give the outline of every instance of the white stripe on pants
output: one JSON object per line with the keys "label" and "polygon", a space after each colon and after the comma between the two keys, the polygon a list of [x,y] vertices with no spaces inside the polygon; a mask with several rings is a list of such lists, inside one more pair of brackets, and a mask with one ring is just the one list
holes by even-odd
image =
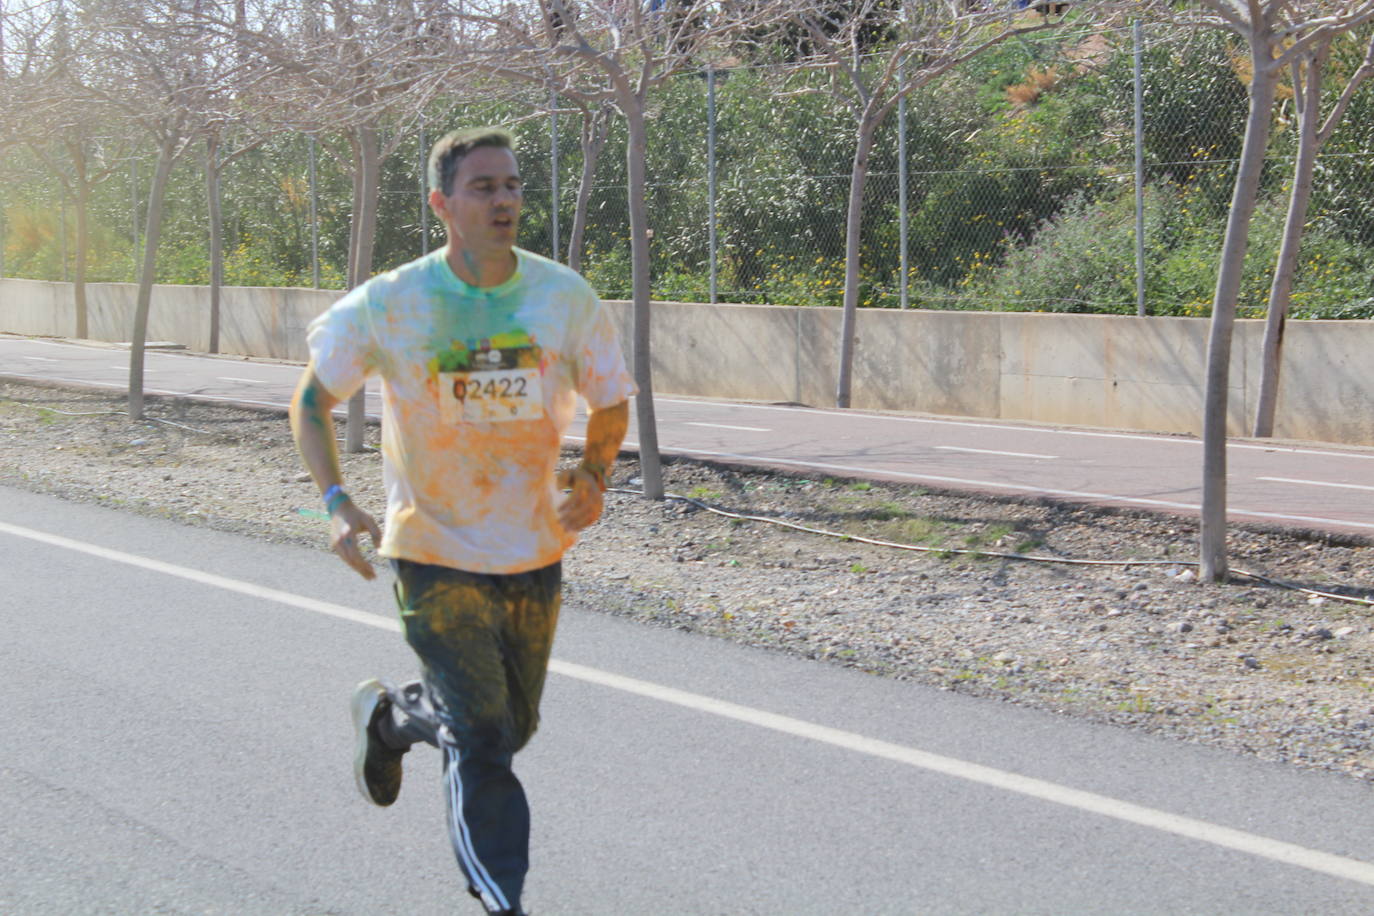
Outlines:
{"label": "white stripe on pants", "polygon": [[505,896],[476,855],[468,827],[463,817],[463,792],[459,770],[459,753],[457,748],[443,739],[443,728],[440,732],[440,743],[444,754],[445,772],[450,813],[449,827],[452,844],[459,857],[465,873],[479,893],[484,904],[490,910],[509,910],[510,906]]}

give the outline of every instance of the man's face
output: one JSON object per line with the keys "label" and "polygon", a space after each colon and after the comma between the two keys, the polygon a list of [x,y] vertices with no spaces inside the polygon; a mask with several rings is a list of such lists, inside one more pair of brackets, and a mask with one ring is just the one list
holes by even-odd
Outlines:
{"label": "man's face", "polygon": [[519,217],[523,199],[522,181],[515,158],[511,150],[499,147],[480,147],[468,153],[461,161],[453,180],[451,193],[446,196],[437,190],[431,194],[431,204],[446,224],[451,235],[461,240],[464,247],[476,253],[509,248],[515,244]]}

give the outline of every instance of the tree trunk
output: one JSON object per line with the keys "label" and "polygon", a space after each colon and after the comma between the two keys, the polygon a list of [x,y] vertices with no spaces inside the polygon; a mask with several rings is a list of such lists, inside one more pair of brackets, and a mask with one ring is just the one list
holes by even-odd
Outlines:
{"label": "tree trunk", "polygon": [[652,372],[650,346],[650,255],[645,198],[647,139],[642,100],[635,98],[623,108],[628,127],[627,160],[633,292],[633,371],[638,391],[636,398],[636,416],[643,492],[648,499],[661,500],[664,494],[652,390]]}
{"label": "tree trunk", "polygon": [[1302,88],[1298,149],[1283,237],[1270,290],[1262,352],[1260,388],[1253,429],[1254,437],[1272,437],[1281,368],[1281,356],[1286,320],[1302,237],[1311,198],[1314,169],[1319,146],[1318,129],[1322,75],[1322,55],[1309,55],[1306,81]]}
{"label": "tree trunk", "polygon": [[84,145],[78,143],[70,146],[74,168],[75,190],[76,240],[75,265],[73,290],[75,313],[75,334],[78,339],[87,339],[89,335],[89,311],[86,280],[89,256],[89,215],[91,188]]}
{"label": "tree trunk", "polygon": [[220,181],[220,167],[217,137],[207,137],[206,160],[206,179],[207,209],[209,225],[210,267],[209,285],[210,299],[210,318],[209,353],[218,353],[220,345],[221,303],[221,290],[223,283],[223,253]]}
{"label": "tree trunk", "polygon": [[356,272],[359,261],[358,244],[361,222],[360,218],[363,208],[364,182],[361,149],[356,133],[351,133],[349,139],[351,148],[353,173],[352,178],[353,191],[349,241],[346,270],[346,288],[351,289],[357,284]]}
{"label": "tree trunk", "polygon": [[1269,135],[1277,75],[1265,41],[1258,36],[1251,41],[1254,74],[1250,88],[1249,116],[1221,255],[1212,310],[1208,348],[1203,425],[1203,488],[1200,541],[1200,580],[1222,582],[1228,575],[1226,544],[1226,433],[1230,355],[1237,300],[1251,223]]}
{"label": "tree trunk", "polygon": [[877,124],[866,117],[860,122],[852,168],[846,223],[846,265],[836,402],[836,407],[847,408],[851,405],[852,382],[856,320],[859,291],[863,194],[868,174],[869,159]]}
{"label": "tree trunk", "polygon": [[155,278],[156,260],[165,191],[175,155],[176,138],[169,138],[162,141],[149,192],[144,238],[143,264],[140,275],[134,323],[131,337],[128,414],[131,419],[142,419],[143,411],[144,353],[152,289]]}
{"label": "tree trunk", "polygon": [[603,112],[584,116],[582,135],[582,167],[567,251],[568,264],[574,271],[581,272],[583,248],[588,208],[598,160],[609,137],[610,118]]}
{"label": "tree trunk", "polygon": [[[350,289],[362,284],[369,280],[372,270],[373,246],[377,216],[380,163],[377,129],[371,125],[356,128],[356,166],[358,170],[355,182],[357,208],[354,212],[354,246],[350,254]],[[349,399],[345,438],[345,451],[351,453],[363,452],[365,445],[365,390],[361,389]]]}

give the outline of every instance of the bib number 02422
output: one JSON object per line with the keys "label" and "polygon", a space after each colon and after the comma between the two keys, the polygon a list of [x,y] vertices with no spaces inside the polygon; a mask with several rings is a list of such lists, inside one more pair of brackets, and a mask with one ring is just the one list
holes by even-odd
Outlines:
{"label": "bib number 02422", "polygon": [[537,368],[445,373],[439,373],[439,390],[442,418],[445,423],[498,422],[538,419],[544,416],[541,377]]}

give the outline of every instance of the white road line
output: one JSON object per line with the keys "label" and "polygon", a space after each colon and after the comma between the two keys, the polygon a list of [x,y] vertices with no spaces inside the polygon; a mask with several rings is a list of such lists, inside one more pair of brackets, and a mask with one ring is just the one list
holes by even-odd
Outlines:
{"label": "white road line", "polygon": [[1050,782],[833,728],[575,664],[557,661],[550,667],[559,674],[779,732],[1068,807],[1368,885],[1374,885],[1374,864],[1336,855]]}
{"label": "white road line", "polygon": [[1352,489],[1366,491],[1374,491],[1374,486],[1340,483],[1276,477],[1257,477],[1258,480],[1265,481],[1338,488]]}
{"label": "white road line", "polygon": [[271,383],[265,380],[236,377],[217,377],[218,380],[222,380],[240,382],[244,382],[254,384],[267,384]]}
{"label": "white road line", "polygon": [[21,358],[32,361],[55,362],[59,362],[59,360],[52,358],[33,356],[24,356]]}
{"label": "white road line", "polygon": [[[834,728],[554,658],[549,668],[560,675],[801,738],[1145,827],[1374,887],[1374,864],[1337,855],[1039,779]],[[400,624],[394,619],[226,577],[11,524],[0,522],[0,532],[241,594],[398,633]]]}
{"label": "white road line", "polygon": [[63,342],[59,342],[29,338],[18,338],[0,337],[0,340],[13,340],[20,343],[25,343],[72,349],[78,348],[78,345]]}
{"label": "white road line", "polygon": [[1057,459],[1058,456],[1028,453],[992,450],[951,446],[935,446],[934,449],[983,454],[1040,459]]}
{"label": "white road line", "polygon": [[[1201,438],[1189,435],[1116,433],[1077,429],[1047,428],[1031,425],[1014,425],[1002,423],[950,420],[859,412],[835,409],[778,406],[733,402],[725,403],[707,400],[655,397],[655,403],[671,403],[727,409],[772,411],[799,414],[819,414],[882,421],[958,427],[971,429],[1005,431],[1107,439],[1117,439],[1198,446],[1202,445]],[[1299,446],[1237,442],[1228,442],[1227,447],[1233,449],[1294,453],[1309,456],[1322,456],[1374,460],[1374,450],[1342,452],[1314,450]]]}
{"label": "white road line", "polygon": [[[200,400],[272,408],[278,410],[286,410],[289,406],[289,402],[268,401],[162,389],[145,388],[145,394],[152,394],[194,398]],[[14,373],[0,373],[0,376],[38,381],[62,381],[84,386],[95,386],[114,389],[127,389],[127,384],[113,383],[66,377],[42,375],[29,375]],[[335,415],[346,415],[348,405],[344,404],[335,409]],[[370,413],[366,415],[369,420],[380,420],[380,415]],[[369,391],[368,396],[375,396],[377,392]]]}
{"label": "white road line", "polygon": [[763,432],[770,432],[770,429],[753,427],[688,421],[684,425],[742,431]]}
{"label": "white road line", "polygon": [[[865,467],[783,459],[774,457],[660,446],[663,453],[725,458],[756,464],[789,466],[803,469],[830,470],[863,475],[881,475],[885,477],[922,483],[943,483],[1014,492],[1066,497],[1199,512],[1198,504],[1040,487],[944,476],[916,474]],[[1317,525],[1335,525],[1374,531],[1374,523],[1311,516],[1259,511],[1232,506],[1227,509],[1228,517],[1243,517],[1307,523]],[[199,399],[270,407],[285,410],[287,403],[272,402],[154,389],[146,389],[147,393],[194,397]],[[7,373],[10,377],[52,381],[67,381],[79,384],[120,389],[125,385],[53,376],[35,376]],[[585,442],[585,437],[564,435],[566,441]],[[638,443],[626,439],[622,447],[638,449]],[[368,414],[369,419],[378,419],[376,415]],[[335,413],[345,412],[342,405]]]}
{"label": "white road line", "polygon": [[1228,449],[1235,449],[1254,450],[1268,452],[1280,452],[1307,456],[1349,458],[1368,460],[1374,460],[1374,453],[1368,452],[1342,452],[1317,450],[1300,447],[1235,443],[1228,443]]}
{"label": "white road line", "polygon": [[69,382],[83,386],[95,386],[107,388],[122,389],[127,385],[121,384],[49,375],[29,375],[7,372],[2,374],[7,377],[37,381],[44,381],[51,382],[56,381]]}
{"label": "white road line", "polygon": [[28,528],[0,522],[0,532],[175,577],[260,599],[269,600],[290,606],[399,632],[399,624],[396,620],[227,577],[136,555]]}
{"label": "white road line", "polygon": [[[819,414],[881,421],[957,427],[982,430],[1007,431],[1093,438],[1141,441],[1198,446],[1202,444],[1199,438],[1186,435],[1115,433],[1079,429],[1045,428],[1029,425],[1014,425],[1002,423],[950,420],[858,412],[835,409],[795,407],[677,398],[655,397],[654,402],[661,404],[681,404],[732,410],[753,410],[782,412],[792,414]],[[1298,446],[1241,442],[1227,442],[1227,448],[1232,449],[1299,454],[1306,456],[1348,458],[1374,461],[1374,449],[1349,452],[1310,449]],[[20,340],[24,342],[74,349],[77,345],[34,340]],[[185,360],[204,360],[192,354],[169,354]],[[162,392],[194,397],[207,397],[183,392]]]}
{"label": "white road line", "polygon": [[[692,449],[661,447],[662,452],[687,455],[726,458],[756,464],[789,466],[805,469],[830,470],[862,475],[877,475],[922,483],[942,483],[998,490],[1103,501],[1155,507],[1200,511],[1199,504],[1123,496],[1085,491],[1077,491],[936,475],[914,474],[876,468],[815,462],[806,462],[763,456],[757,456]],[[1337,525],[1374,530],[1374,523],[1250,510],[1237,507],[1227,507],[1228,517],[1235,516]],[[627,442],[630,447],[637,447]]]}
{"label": "white road line", "polygon": [[[110,365],[108,368],[118,369],[127,372],[130,366],[126,365]],[[149,367],[145,365],[144,370],[145,373],[152,373],[160,371]]]}

